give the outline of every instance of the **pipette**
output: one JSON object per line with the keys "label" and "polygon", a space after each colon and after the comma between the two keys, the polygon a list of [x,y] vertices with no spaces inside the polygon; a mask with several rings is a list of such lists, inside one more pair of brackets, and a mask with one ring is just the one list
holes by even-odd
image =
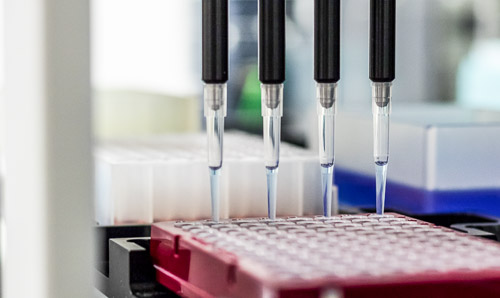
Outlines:
{"label": "pipette", "polygon": [[391,109],[391,104],[392,82],[395,77],[395,15],[396,13],[395,0],[371,0],[370,7],[370,78],[372,82],[372,106],[374,138],[374,157],[376,172],[376,210],[378,214],[383,214],[384,210],[385,201],[387,166],[389,155],[389,117]]}
{"label": "pipette", "polygon": [[267,175],[268,193],[268,215],[270,219],[276,219],[277,181],[279,162],[281,119],[283,112],[282,100],[283,98],[283,84],[285,80],[285,0],[259,0],[258,4],[259,24],[259,77],[261,84],[261,107],[263,119],[264,156]]}
{"label": "pipette", "polygon": [[212,220],[219,221],[220,189],[220,172],[222,167],[223,155],[223,146],[224,118],[226,115],[226,105],[228,73],[228,0],[202,0],[202,79],[205,83],[204,88],[204,114],[206,118],[206,126],[208,141],[208,163],[210,175],[211,189],[211,198]]}
{"label": "pipette", "polygon": [[340,78],[340,0],[315,0],[314,13],[314,76],[316,83],[316,92],[319,130],[319,155],[322,178],[322,196],[324,209],[324,216],[331,216],[334,157],[335,114],[336,111],[337,83]]}

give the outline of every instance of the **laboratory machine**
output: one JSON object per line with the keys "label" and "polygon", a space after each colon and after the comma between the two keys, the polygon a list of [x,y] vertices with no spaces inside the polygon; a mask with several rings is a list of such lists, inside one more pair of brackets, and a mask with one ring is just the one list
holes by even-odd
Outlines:
{"label": "laboratory machine", "polygon": [[[341,54],[341,0],[314,0],[314,80],[316,84],[317,123],[319,154],[281,141],[281,122],[285,95],[286,0],[258,0],[258,59],[263,136],[253,136],[240,132],[224,132],[224,119],[227,113],[229,74],[229,0],[202,0],[202,65],[203,95],[206,136],[199,134],[105,141],[100,144],[97,153],[97,229],[99,257],[96,268],[96,285],[103,294],[113,297],[326,297],[345,298],[372,297],[500,297],[500,221],[491,215],[500,216],[493,205],[499,189],[495,167],[487,164],[497,159],[494,152],[498,142],[486,143],[500,132],[499,125],[476,123],[477,117],[460,111],[436,110],[441,121],[437,124],[429,120],[434,115],[423,108],[417,121],[406,116],[401,105],[396,108],[391,130],[389,125],[396,57],[396,0],[370,0],[369,77],[372,83],[371,113],[337,113]],[[485,177],[447,172],[454,163],[471,164],[470,173],[484,166]],[[443,121],[447,113],[466,117],[468,123]],[[478,188],[484,191],[472,201],[462,193]],[[472,207],[480,205],[492,211],[483,216],[464,211],[488,211]],[[389,145],[393,148],[391,170],[388,177]],[[342,206],[338,208],[337,186],[339,187]],[[386,205],[400,212],[384,212]],[[463,214],[435,214],[460,210]]]}
{"label": "laboratory machine", "polygon": [[[462,99],[465,104],[477,94],[495,101],[498,82],[498,52],[500,5],[497,0],[436,1],[430,0],[131,0],[127,1],[55,0],[4,0],[3,14],[5,80],[1,77],[3,125],[1,148],[1,296],[50,298],[279,297],[355,298],[368,297],[500,297],[500,116],[498,112],[436,104],[408,104],[403,101]],[[461,68],[454,82],[453,61]],[[106,80],[109,68],[119,80]],[[320,137],[308,143],[309,133]],[[446,93],[457,85],[457,94]]]}

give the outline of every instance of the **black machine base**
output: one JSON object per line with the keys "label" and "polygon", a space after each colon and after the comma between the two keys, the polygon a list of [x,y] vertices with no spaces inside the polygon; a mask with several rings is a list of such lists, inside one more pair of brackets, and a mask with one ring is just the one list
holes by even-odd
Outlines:
{"label": "black machine base", "polygon": [[[150,225],[134,225],[132,226],[96,226],[95,231],[98,257],[95,267],[95,287],[107,297],[134,298],[153,298],[180,297],[155,281],[155,271],[150,258],[149,247]],[[475,236],[500,241],[500,219],[472,214],[460,214],[453,213],[449,214],[414,215],[404,214],[408,216],[453,229]],[[342,213],[361,213],[372,212],[374,210],[356,209],[344,209]]]}

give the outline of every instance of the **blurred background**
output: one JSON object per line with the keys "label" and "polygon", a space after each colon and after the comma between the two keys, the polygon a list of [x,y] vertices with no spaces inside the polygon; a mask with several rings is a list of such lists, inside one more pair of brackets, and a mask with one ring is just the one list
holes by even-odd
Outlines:
{"label": "blurred background", "polygon": [[[203,129],[201,66],[201,0],[93,0],[92,5],[92,72],[94,91],[95,132],[98,137],[116,137],[198,131]],[[394,86],[394,106],[404,102],[445,102],[482,109],[500,109],[500,2],[496,0],[397,0],[397,71]],[[301,0],[287,0],[287,77],[285,85],[283,140],[303,146],[313,145],[316,119],[312,63],[313,1]],[[257,0],[231,0],[230,5],[230,76],[228,96],[228,115],[226,129],[235,128],[261,134],[260,95],[257,67]],[[370,82],[368,78],[368,15],[369,1],[361,0],[342,1],[342,51],[341,56],[340,111],[351,105],[370,105]]]}

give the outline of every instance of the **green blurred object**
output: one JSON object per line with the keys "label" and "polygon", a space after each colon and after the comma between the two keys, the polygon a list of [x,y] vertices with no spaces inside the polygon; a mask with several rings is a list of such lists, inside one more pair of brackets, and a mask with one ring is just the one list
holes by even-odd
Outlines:
{"label": "green blurred object", "polygon": [[132,90],[111,89],[109,90],[100,90],[96,91],[94,104],[94,133],[99,138],[109,138],[152,135],[157,134],[188,132],[197,132],[201,130],[201,120],[202,118],[200,102],[198,96],[184,97],[184,98],[155,93]]}
{"label": "green blurred object", "polygon": [[250,66],[242,89],[241,96],[238,107],[236,112],[239,123],[244,126],[249,128],[258,129],[262,127],[261,107],[260,90],[260,83],[258,79],[258,70],[257,65]]}

